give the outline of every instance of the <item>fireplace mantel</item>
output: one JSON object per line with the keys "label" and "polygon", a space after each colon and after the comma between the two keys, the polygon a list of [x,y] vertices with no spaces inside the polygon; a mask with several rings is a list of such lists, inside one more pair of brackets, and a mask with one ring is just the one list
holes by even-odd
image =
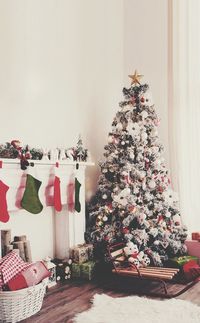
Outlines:
{"label": "fireplace mantel", "polygon": [[[61,181],[61,196],[63,204],[61,212],[56,212],[54,207],[46,205],[45,194],[45,190],[48,186],[53,191],[53,182],[55,174],[55,169],[56,161],[30,160],[34,163],[34,167],[29,166],[27,170],[23,171],[20,167],[20,161],[17,159],[0,159],[2,166],[0,170],[0,178],[9,188],[7,195],[7,201],[10,218],[9,222],[5,223],[0,222],[0,229],[11,229],[12,239],[14,235],[21,235],[25,234],[30,241],[33,256],[33,260],[39,260],[47,256],[56,257],[62,259],[68,256],[69,248],[84,242],[85,222],[85,171],[86,167],[95,165],[91,162],[80,162],[68,160],[58,161],[59,165],[58,169],[56,168]],[[25,186],[26,173],[30,173],[42,182],[39,192],[39,196],[43,206],[42,212],[38,214],[32,214],[20,208],[20,201],[16,201],[21,189],[22,196]],[[66,187],[72,175],[76,177],[81,184],[80,193],[80,197],[81,209],[80,213],[69,211],[67,205],[67,194]]]}

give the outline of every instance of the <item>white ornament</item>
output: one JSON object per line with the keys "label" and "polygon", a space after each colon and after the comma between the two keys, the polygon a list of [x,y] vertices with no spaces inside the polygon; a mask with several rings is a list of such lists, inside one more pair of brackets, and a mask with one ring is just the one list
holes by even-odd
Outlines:
{"label": "white ornament", "polygon": [[103,220],[105,223],[108,219],[108,217],[106,216],[105,217],[104,215]]}
{"label": "white ornament", "polygon": [[127,127],[127,131],[128,131],[130,135],[134,137],[134,136],[138,136],[140,133],[140,127],[138,123],[136,123],[130,122]]}
{"label": "white ornament", "polygon": [[116,128],[119,132],[120,131],[124,128],[123,127],[122,123],[118,123],[116,126]]}
{"label": "white ornament", "polygon": [[144,119],[148,117],[148,115],[147,111],[143,110],[141,113],[142,118]]}
{"label": "white ornament", "polygon": [[150,180],[148,183],[149,188],[154,189],[156,186],[156,184],[154,180]]}
{"label": "white ornament", "polygon": [[59,161],[60,160],[66,160],[66,157],[65,150],[63,147],[60,151]]}
{"label": "white ornament", "polygon": [[141,135],[141,138],[144,142],[148,137],[146,131],[145,133],[144,131]]}
{"label": "white ornament", "polygon": [[142,184],[142,189],[145,190],[146,190],[146,181],[143,181]]}
{"label": "white ornament", "polygon": [[133,160],[135,157],[134,152],[132,150],[129,155],[129,157]]}
{"label": "white ornament", "polygon": [[102,197],[103,199],[107,199],[107,195],[105,194],[103,194]]}
{"label": "white ornament", "polygon": [[68,149],[66,153],[67,153],[67,157],[71,160],[73,161],[74,159],[74,153],[73,149]]}
{"label": "white ornament", "polygon": [[48,152],[49,154],[49,149],[47,148],[43,148],[42,151],[43,151],[43,155],[42,160],[45,161],[49,161]]}
{"label": "white ornament", "polygon": [[171,214],[168,210],[165,215],[168,219],[169,218],[171,217]]}
{"label": "white ornament", "polygon": [[177,214],[173,216],[173,222],[177,225],[175,226],[180,226],[181,224],[181,219],[179,214]]}
{"label": "white ornament", "polygon": [[131,192],[129,188],[126,188],[122,190],[118,195],[114,195],[113,198],[114,202],[115,202],[121,205],[126,206],[128,202],[127,199],[127,198],[130,194],[130,192]]}
{"label": "white ornament", "polygon": [[50,154],[50,160],[53,161],[58,161],[58,158],[59,152],[57,148],[55,149],[51,149]]}
{"label": "white ornament", "polygon": [[146,219],[146,215],[144,213],[140,213],[142,214],[139,214],[137,218],[138,218],[138,220],[139,224],[143,224]]}
{"label": "white ornament", "polygon": [[149,232],[151,236],[152,235],[154,237],[156,237],[158,234],[158,229],[156,228],[151,228]]}

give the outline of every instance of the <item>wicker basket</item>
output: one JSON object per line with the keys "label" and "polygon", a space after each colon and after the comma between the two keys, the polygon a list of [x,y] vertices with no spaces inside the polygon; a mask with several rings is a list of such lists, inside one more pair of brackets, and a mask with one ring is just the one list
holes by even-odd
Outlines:
{"label": "wicker basket", "polygon": [[31,316],[38,312],[41,309],[46,288],[48,279],[44,279],[40,284],[23,289],[15,291],[8,291],[0,292],[0,322],[18,322]]}

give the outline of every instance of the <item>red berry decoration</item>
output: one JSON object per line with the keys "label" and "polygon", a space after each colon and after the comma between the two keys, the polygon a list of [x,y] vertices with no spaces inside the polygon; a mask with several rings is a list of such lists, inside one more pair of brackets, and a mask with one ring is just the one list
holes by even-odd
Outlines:
{"label": "red berry decoration", "polygon": [[32,157],[31,153],[28,151],[25,153],[25,158],[27,159],[31,159]]}

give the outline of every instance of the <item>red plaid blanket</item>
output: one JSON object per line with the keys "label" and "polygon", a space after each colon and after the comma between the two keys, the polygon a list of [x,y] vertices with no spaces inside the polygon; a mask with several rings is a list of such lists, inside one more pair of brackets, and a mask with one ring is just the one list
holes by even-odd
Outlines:
{"label": "red plaid blanket", "polygon": [[1,291],[3,287],[14,277],[24,269],[31,265],[30,264],[23,261],[16,252],[12,251],[0,260],[0,289]]}

